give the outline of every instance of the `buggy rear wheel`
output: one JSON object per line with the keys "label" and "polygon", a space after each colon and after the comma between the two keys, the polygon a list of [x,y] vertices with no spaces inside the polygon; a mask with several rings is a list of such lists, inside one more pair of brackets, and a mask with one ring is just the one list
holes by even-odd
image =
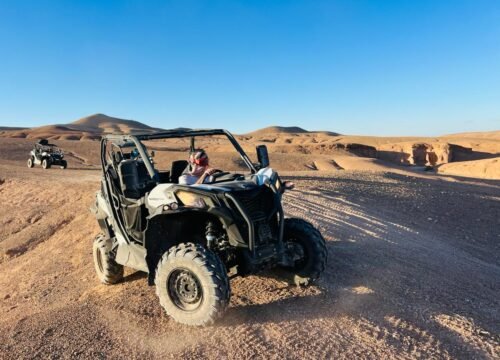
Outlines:
{"label": "buggy rear wheel", "polygon": [[198,326],[211,324],[224,313],[228,305],[230,296],[230,285],[224,265],[218,256],[211,251],[198,244],[184,243],[173,247],[163,255],[157,266],[155,279],[156,291],[162,306],[168,315],[178,322],[185,324]]}
{"label": "buggy rear wheel", "polygon": [[62,169],[66,169],[67,167],[67,162],[66,160],[62,160],[60,167]]}
{"label": "buggy rear wheel", "polygon": [[124,271],[123,266],[115,262],[114,258],[110,252],[111,250],[111,239],[106,238],[104,234],[100,234],[94,239],[93,246],[93,256],[96,273],[100,281],[105,284],[113,284],[119,282],[123,277]]}
{"label": "buggy rear wheel", "polygon": [[27,162],[28,169],[29,168],[33,168],[34,166],[33,157],[30,157]]}
{"label": "buggy rear wheel", "polygon": [[51,165],[48,159],[46,158],[42,160],[42,167],[43,169],[47,169],[50,168]]}

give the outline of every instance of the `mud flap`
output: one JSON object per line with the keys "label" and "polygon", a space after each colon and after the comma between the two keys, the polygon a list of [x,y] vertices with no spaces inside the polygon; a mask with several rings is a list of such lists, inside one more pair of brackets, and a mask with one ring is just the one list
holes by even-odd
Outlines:
{"label": "mud flap", "polygon": [[120,264],[140,271],[149,272],[148,267],[146,261],[146,249],[140,245],[134,244],[129,244],[123,243],[118,246],[115,261]]}

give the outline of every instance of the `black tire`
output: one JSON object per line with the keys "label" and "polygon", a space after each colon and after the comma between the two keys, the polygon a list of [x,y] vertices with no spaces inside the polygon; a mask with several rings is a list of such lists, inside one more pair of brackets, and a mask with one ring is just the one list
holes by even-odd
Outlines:
{"label": "black tire", "polygon": [[67,162],[66,160],[62,160],[61,163],[60,168],[62,169],[66,169],[67,167]]}
{"label": "black tire", "polygon": [[93,243],[93,254],[95,269],[98,277],[101,282],[105,284],[115,284],[123,279],[124,271],[123,266],[115,262],[110,253],[111,247],[111,240],[107,238],[104,234],[99,234],[95,239]]}
{"label": "black tire", "polygon": [[27,162],[28,169],[29,168],[33,168],[34,166],[34,164],[33,157],[30,157]]}
{"label": "black tire", "polygon": [[216,254],[200,245],[191,243],[183,243],[169,249],[162,257],[157,266],[155,278],[156,290],[160,303],[168,315],[178,322],[183,324],[196,326],[209,325],[222,316],[228,306],[230,297],[230,284],[224,264]]}
{"label": "black tire", "polygon": [[50,168],[51,165],[49,160],[46,158],[42,160],[42,167],[43,169],[47,169]]}
{"label": "black tire", "polygon": [[320,232],[310,223],[302,219],[294,218],[286,218],[284,226],[284,242],[286,247],[300,253],[303,257],[295,262],[295,266],[291,267],[281,267],[279,273],[287,281],[298,286],[306,286],[311,284],[319,278],[324,271],[326,266],[328,254],[325,241]]}

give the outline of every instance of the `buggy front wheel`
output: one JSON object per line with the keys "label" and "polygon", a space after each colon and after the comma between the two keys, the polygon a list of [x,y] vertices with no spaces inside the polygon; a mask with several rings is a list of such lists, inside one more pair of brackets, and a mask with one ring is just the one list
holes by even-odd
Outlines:
{"label": "buggy front wheel", "polygon": [[43,169],[47,169],[50,168],[51,165],[48,159],[43,159],[42,163],[42,167]]}
{"label": "buggy front wheel", "polygon": [[200,245],[191,243],[182,243],[173,247],[163,255],[157,266],[155,279],[156,291],[162,306],[168,315],[178,322],[189,325],[199,326],[211,324],[224,313],[228,305],[230,296],[230,287],[225,266],[216,254]]}
{"label": "buggy front wheel", "polygon": [[62,160],[60,167],[62,169],[66,169],[67,167],[67,162],[66,160]]}
{"label": "buggy front wheel", "polygon": [[30,157],[27,162],[28,169],[29,168],[33,168],[34,166],[33,158],[31,157]]}

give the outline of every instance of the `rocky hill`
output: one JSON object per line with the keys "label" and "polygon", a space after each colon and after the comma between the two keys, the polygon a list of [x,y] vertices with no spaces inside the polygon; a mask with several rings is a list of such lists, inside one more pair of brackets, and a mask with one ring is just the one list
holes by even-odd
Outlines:
{"label": "rocky hill", "polygon": [[137,121],[117,118],[98,113],[93,115],[87,116],[67,124],[60,124],[29,128],[8,129],[0,130],[0,137],[25,138],[44,138],[56,140],[89,140],[98,139],[101,135],[109,133],[140,133],[156,131],[160,129],[150,127]]}

